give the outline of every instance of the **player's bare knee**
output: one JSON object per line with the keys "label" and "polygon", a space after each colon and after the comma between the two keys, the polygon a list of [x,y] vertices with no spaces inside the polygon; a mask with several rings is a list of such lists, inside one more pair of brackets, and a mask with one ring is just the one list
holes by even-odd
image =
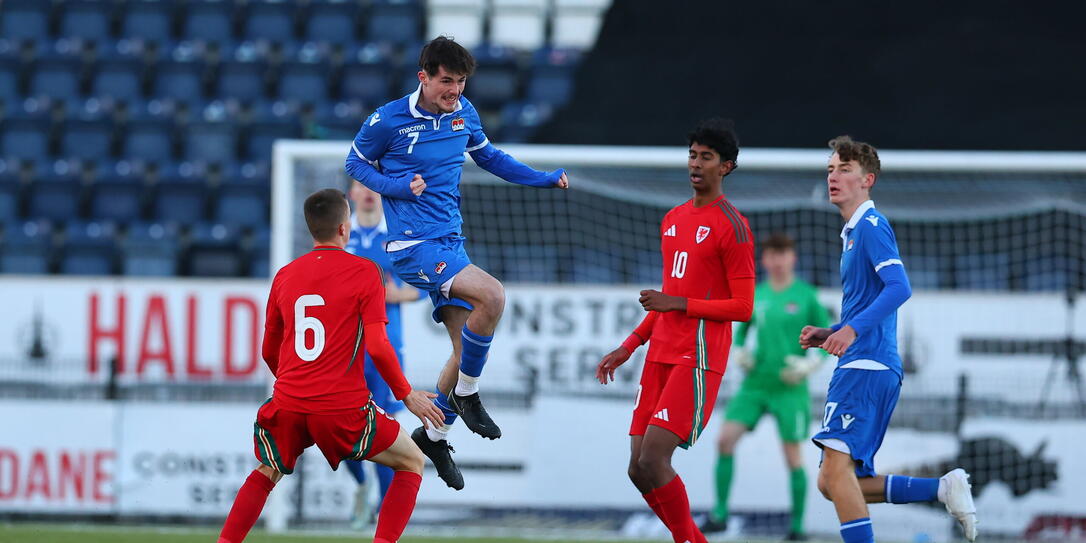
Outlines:
{"label": "player's bare knee", "polygon": [[269,478],[273,484],[277,483],[283,478],[283,474],[275,469],[263,464],[262,464],[255,470],[263,475]]}
{"label": "player's bare knee", "polygon": [[820,470],[818,477],[817,484],[818,489],[823,496],[828,500],[832,501],[830,480],[828,474],[824,470]]}
{"label": "player's bare knee", "polygon": [[402,463],[401,470],[415,473],[421,476],[423,473],[425,465],[425,458],[422,452],[417,448],[406,455]]}

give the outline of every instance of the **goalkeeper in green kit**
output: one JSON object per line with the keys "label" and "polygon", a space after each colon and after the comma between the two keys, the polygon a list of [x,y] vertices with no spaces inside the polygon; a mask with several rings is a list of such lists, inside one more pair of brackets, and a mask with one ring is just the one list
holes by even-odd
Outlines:
{"label": "goalkeeper in green kit", "polygon": [[[814,349],[805,352],[795,339],[807,324],[824,327],[830,324],[828,311],[818,301],[816,288],[795,276],[796,255],[793,241],[786,235],[774,234],[762,244],[761,263],[768,277],[756,287],[753,317],[749,321],[740,323],[733,342],[737,349],[733,359],[745,368],[746,375],[738,391],[727,406],[723,430],[718,441],[718,460],[716,466],[716,506],[701,527],[703,533],[727,531],[729,514],[728,501],[733,471],[735,446],[743,434],[753,429],[764,414],[771,414],[776,420],[790,474],[792,512],[790,530],[786,540],[804,540],[803,517],[808,481],[802,465],[801,444],[809,438],[811,407],[806,377],[817,368],[823,359],[822,351]],[[756,334],[756,349],[745,348],[750,326],[754,326]]]}

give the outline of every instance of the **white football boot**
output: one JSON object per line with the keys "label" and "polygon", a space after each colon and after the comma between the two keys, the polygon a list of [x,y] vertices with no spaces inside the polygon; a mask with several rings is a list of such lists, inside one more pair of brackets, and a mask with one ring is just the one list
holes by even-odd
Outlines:
{"label": "white football boot", "polygon": [[968,481],[969,475],[960,467],[949,472],[940,478],[938,497],[939,501],[945,504],[947,511],[958,521],[962,528],[964,536],[968,541],[973,542],[977,535],[977,523],[976,509],[971,492],[971,486]]}

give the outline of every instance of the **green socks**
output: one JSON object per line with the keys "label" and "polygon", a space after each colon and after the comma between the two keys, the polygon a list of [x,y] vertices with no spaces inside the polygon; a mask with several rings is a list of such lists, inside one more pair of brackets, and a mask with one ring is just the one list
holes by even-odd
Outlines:
{"label": "green socks", "polygon": [[791,518],[791,532],[796,533],[803,533],[803,519],[806,501],[807,485],[807,479],[804,469],[802,467],[790,470],[790,480],[792,511]]}
{"label": "green socks", "polygon": [[716,492],[716,504],[712,515],[714,519],[719,522],[723,522],[727,521],[729,515],[728,502],[733,472],[733,467],[734,463],[732,455],[719,455],[717,461],[715,470]]}

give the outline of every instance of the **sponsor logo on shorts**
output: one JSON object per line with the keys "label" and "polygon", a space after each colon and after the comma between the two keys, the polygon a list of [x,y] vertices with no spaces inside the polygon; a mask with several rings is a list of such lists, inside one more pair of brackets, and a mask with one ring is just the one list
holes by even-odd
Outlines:
{"label": "sponsor logo on shorts", "polygon": [[440,275],[444,270],[447,266],[446,262],[442,261],[437,264],[435,268],[435,272]]}
{"label": "sponsor logo on shorts", "polygon": [[664,421],[669,421],[668,410],[666,407],[658,412],[652,417],[655,419],[660,419]]}
{"label": "sponsor logo on shorts", "polygon": [[842,429],[846,429],[855,421],[854,416],[847,414],[842,414],[841,417],[842,425]]}
{"label": "sponsor logo on shorts", "polygon": [[423,270],[420,269],[418,273],[419,278],[423,280],[428,282],[430,281],[429,277],[425,274]]}
{"label": "sponsor logo on shorts", "polygon": [[705,240],[708,236],[712,228],[704,226],[699,226],[699,227],[696,233],[696,243],[699,244]]}

